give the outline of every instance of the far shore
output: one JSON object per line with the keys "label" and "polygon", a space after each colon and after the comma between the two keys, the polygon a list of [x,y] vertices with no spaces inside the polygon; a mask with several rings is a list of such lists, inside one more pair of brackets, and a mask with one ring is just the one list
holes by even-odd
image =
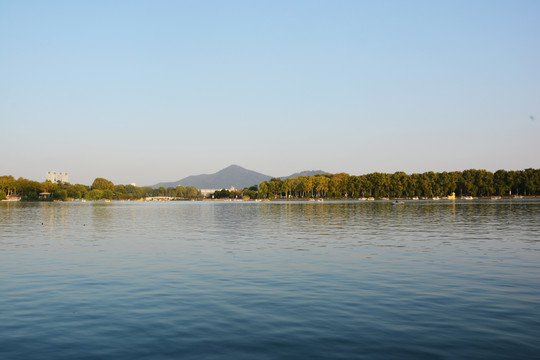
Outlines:
{"label": "far shore", "polygon": [[390,202],[397,201],[442,201],[447,202],[459,200],[505,200],[528,199],[538,199],[540,196],[492,196],[490,197],[458,197],[451,199],[446,197],[434,198],[344,198],[285,198],[263,199],[231,199],[227,198],[213,199],[206,198],[204,199],[141,199],[119,200],[115,199],[85,200],[77,199],[55,200],[1,200],[0,203],[30,203],[34,202],[39,203],[68,203],[72,202],[83,203],[97,203],[142,202],[146,203],[151,202],[190,202],[194,201],[203,202],[323,202],[327,201],[370,202],[375,201],[382,202],[386,201]]}

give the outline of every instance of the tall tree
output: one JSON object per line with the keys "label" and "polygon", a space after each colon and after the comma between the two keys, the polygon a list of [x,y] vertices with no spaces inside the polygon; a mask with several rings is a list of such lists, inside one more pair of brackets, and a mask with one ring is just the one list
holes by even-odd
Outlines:
{"label": "tall tree", "polygon": [[114,186],[113,182],[103,178],[96,178],[93,183],[91,187],[94,190],[111,190],[111,192],[114,188]]}

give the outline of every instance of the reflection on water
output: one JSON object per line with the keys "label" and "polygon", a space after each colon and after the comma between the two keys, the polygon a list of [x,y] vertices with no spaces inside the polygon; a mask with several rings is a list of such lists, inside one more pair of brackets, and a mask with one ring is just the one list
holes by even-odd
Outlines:
{"label": "reflection on water", "polygon": [[0,204],[0,312],[0,357],[5,358],[43,359],[102,358],[121,359],[146,358],[384,358],[535,358],[539,352],[540,322],[540,201],[523,199],[490,201],[409,201],[397,207],[386,201],[364,202],[214,202],[146,203],[114,202]]}

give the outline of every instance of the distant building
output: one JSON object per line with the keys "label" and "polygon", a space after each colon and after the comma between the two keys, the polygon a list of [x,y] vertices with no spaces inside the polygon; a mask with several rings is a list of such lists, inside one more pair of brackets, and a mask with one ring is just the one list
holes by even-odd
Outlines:
{"label": "distant building", "polygon": [[200,192],[203,197],[205,197],[211,194],[212,194],[217,191],[222,190],[220,189],[199,189]]}
{"label": "distant building", "polygon": [[[200,192],[203,197],[205,197],[211,194],[212,194],[217,191],[223,190],[225,188],[222,188],[218,189],[199,189]],[[232,192],[233,191],[235,191],[235,188],[231,186],[228,190]]]}
{"label": "distant building", "polygon": [[55,183],[68,183],[69,181],[67,172],[63,172],[49,171],[46,176],[46,181],[49,181]]}

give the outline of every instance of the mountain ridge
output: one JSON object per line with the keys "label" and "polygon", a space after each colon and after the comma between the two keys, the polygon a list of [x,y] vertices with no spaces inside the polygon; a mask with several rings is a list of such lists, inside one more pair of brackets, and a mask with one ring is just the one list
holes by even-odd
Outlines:
{"label": "mountain ridge", "polygon": [[[188,186],[193,186],[199,189],[228,189],[232,187],[239,189],[259,184],[264,181],[268,181],[276,177],[264,174],[251,170],[246,169],[238,165],[233,164],[213,174],[208,174],[192,175],[176,181],[170,182],[161,182],[151,186],[153,188],[165,187]],[[299,176],[313,175],[327,173],[321,170],[311,170],[299,172],[288,176],[278,178],[283,179]]]}
{"label": "mountain ridge", "polygon": [[280,179],[284,180],[290,178],[294,178],[298,176],[312,176],[322,174],[327,174],[329,173],[321,170],[307,170],[305,171],[299,172],[292,174],[288,176],[280,177]]}

